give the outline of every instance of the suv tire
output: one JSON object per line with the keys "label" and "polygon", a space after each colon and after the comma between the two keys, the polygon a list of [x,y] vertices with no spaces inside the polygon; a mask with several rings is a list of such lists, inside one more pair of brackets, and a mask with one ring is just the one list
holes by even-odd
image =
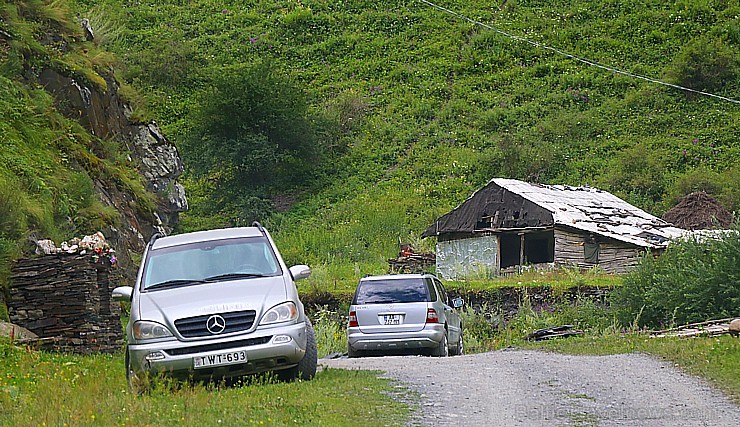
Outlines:
{"label": "suv tire", "polygon": [[306,336],[307,340],[306,347],[306,353],[299,363],[294,367],[277,372],[279,378],[285,381],[289,381],[297,379],[306,380],[310,380],[315,376],[317,368],[317,356],[318,352],[315,337],[315,333],[312,325],[309,319],[306,317]]}
{"label": "suv tire", "polygon": [[130,356],[128,348],[127,346],[125,349],[125,363],[126,377],[129,389],[133,393],[137,395],[142,395],[151,391],[151,382],[147,375],[141,375],[137,374],[132,370],[130,362]]}
{"label": "suv tire", "polygon": [[463,355],[464,353],[463,333],[462,329],[461,328],[460,332],[457,346],[455,350],[455,355]]}

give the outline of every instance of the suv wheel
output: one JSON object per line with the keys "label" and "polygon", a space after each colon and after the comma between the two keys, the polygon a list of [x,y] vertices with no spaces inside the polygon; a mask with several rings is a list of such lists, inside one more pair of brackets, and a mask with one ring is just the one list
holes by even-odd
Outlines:
{"label": "suv wheel", "polygon": [[141,395],[150,391],[151,387],[149,378],[145,376],[141,376],[134,372],[130,365],[130,356],[129,351],[127,346],[125,352],[125,360],[126,378],[129,386],[129,390],[137,395]]}
{"label": "suv wheel", "polygon": [[283,380],[288,381],[296,379],[309,380],[315,376],[317,368],[317,354],[318,354],[314,330],[310,320],[306,317],[306,333],[307,337],[306,352],[304,356],[295,367],[284,370],[278,372],[278,377]]}

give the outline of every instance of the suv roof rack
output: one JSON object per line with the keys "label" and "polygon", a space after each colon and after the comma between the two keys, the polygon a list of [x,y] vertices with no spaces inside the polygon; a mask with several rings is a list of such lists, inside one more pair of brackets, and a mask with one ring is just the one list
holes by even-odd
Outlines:
{"label": "suv roof rack", "polygon": [[165,236],[159,232],[155,232],[151,237],[148,243],[147,244],[151,246],[158,238],[163,237]]}

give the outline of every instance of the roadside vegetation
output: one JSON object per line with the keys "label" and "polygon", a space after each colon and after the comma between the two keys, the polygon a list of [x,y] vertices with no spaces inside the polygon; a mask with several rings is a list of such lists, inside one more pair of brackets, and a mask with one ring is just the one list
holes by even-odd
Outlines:
{"label": "roadside vegetation", "polygon": [[[246,380],[244,384],[232,386],[209,385],[179,386],[162,382],[149,394],[137,396],[129,392],[125,378],[122,354],[85,356],[60,355],[34,351],[12,345],[5,339],[0,339],[0,358],[3,362],[0,371],[0,425],[9,427],[30,426],[111,426],[179,425],[218,426],[356,425],[401,426],[409,411],[408,403],[415,397],[395,387],[393,381],[377,378],[376,372],[331,370],[321,371],[312,381],[283,383],[263,377]],[[403,396],[402,400],[395,400],[394,396]]]}
{"label": "roadside vegetation", "polygon": [[740,227],[736,226],[733,230],[723,233],[719,239],[697,237],[672,243],[661,257],[645,256],[638,268],[625,278],[623,287],[616,292],[613,304],[619,311],[620,322],[624,324],[631,322],[637,326],[664,327],[729,317],[740,316],[740,239]]}

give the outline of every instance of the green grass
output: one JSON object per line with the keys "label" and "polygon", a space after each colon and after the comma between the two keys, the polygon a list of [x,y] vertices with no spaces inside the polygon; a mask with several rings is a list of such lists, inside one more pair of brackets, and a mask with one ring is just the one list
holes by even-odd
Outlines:
{"label": "green grass", "polygon": [[511,287],[515,288],[530,287],[550,287],[557,293],[585,286],[599,288],[599,287],[608,288],[621,285],[623,277],[616,275],[608,274],[595,270],[580,271],[572,268],[561,268],[553,271],[541,272],[534,271],[491,279],[454,280],[447,282],[446,286],[451,289],[456,289],[461,291],[470,290],[481,291]]}
{"label": "green grass", "polygon": [[676,365],[688,373],[708,379],[724,391],[732,399],[740,405],[740,339],[727,335],[715,337],[671,338],[651,338],[645,334],[633,334],[615,335],[589,336],[581,338],[571,338],[532,343],[520,342],[520,347],[580,355],[604,355],[624,353],[642,352],[650,354]]}
{"label": "green grass", "polygon": [[[223,0],[145,2],[129,5],[119,0],[76,0],[74,10],[94,15],[104,4],[110,20],[121,23],[120,30],[107,46],[122,60],[121,78],[145,94],[152,115],[181,150],[187,169],[192,169],[199,153],[188,151],[189,140],[198,135],[194,119],[200,116],[202,93],[227,71],[246,64],[269,63],[275,72],[286,76],[304,92],[318,138],[320,157],[309,161],[312,173],[300,180],[279,179],[255,196],[269,206],[272,197],[290,195],[294,202],[287,211],[260,218],[272,230],[287,261],[326,268],[330,286],[347,287],[359,274],[376,274],[396,252],[398,240],[433,250],[433,239],[419,241],[420,232],[495,176],[550,183],[595,186],[611,191],[653,214],[662,214],[687,192],[705,188],[731,210],[740,206],[736,131],[740,111],[732,104],[609,73],[511,39],[440,12],[418,1],[353,1],[347,2],[254,0],[246,3]],[[682,79],[695,75],[686,66],[693,53],[708,56],[703,63],[716,65],[724,80],[712,83],[711,91],[737,98],[737,6],[731,2],[632,0],[616,3],[604,0],[502,2],[493,8],[488,1],[454,1],[444,5],[500,29],[624,70],[653,77]],[[210,192],[227,167],[202,180],[189,175],[185,182],[193,210],[183,216],[183,231],[246,222],[244,200],[222,200]],[[718,44],[716,51],[695,49]],[[238,193],[252,191],[245,184]]]}
{"label": "green grass", "polygon": [[382,425],[401,426],[408,417],[409,407],[394,400],[389,393],[399,394],[392,381],[378,378],[376,372],[329,369],[318,373],[314,380],[305,382],[281,383],[258,379],[240,386],[226,387],[209,386],[157,387],[148,395],[136,396],[128,391],[124,374],[122,355],[73,356],[31,351],[9,345],[6,340],[0,342],[0,425],[6,426],[99,426],[191,425],[206,426],[259,425],[277,426],[298,425],[328,426],[343,425]]}

